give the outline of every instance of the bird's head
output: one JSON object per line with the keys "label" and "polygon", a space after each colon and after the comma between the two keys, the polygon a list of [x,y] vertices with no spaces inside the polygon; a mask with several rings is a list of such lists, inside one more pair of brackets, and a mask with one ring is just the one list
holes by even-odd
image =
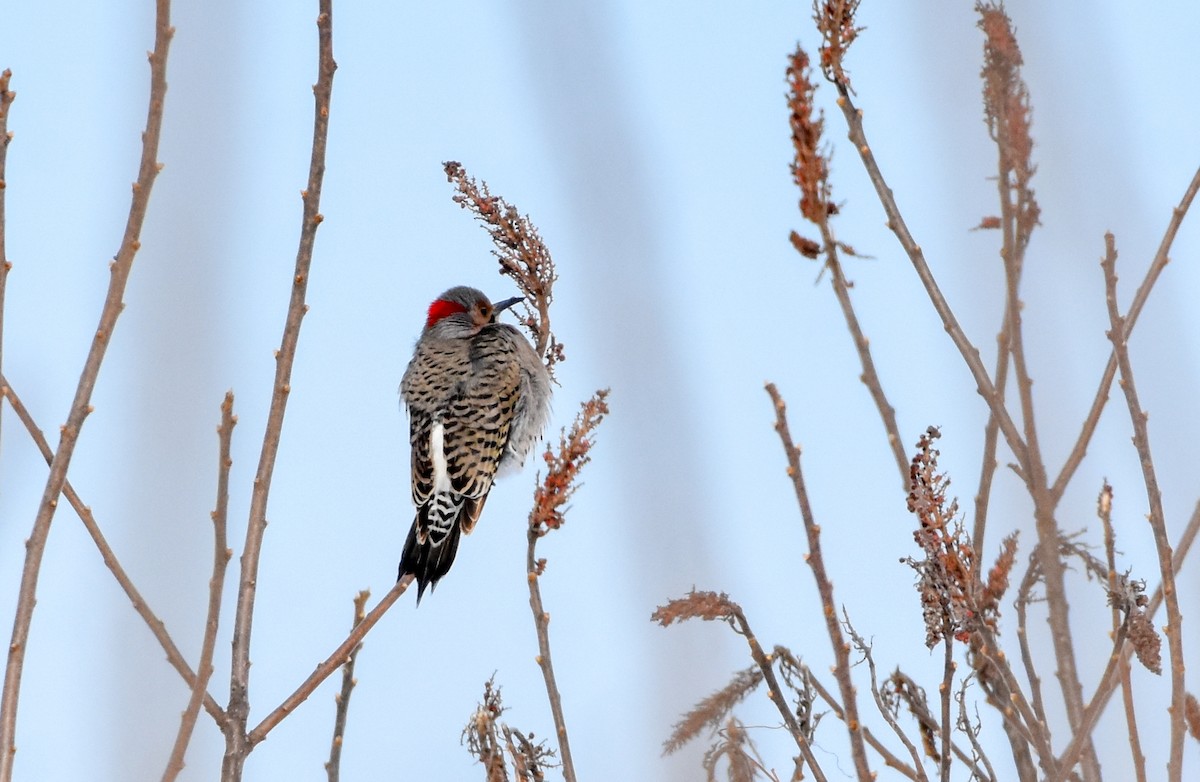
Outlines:
{"label": "bird's head", "polygon": [[429,305],[425,330],[441,325],[451,331],[472,335],[477,333],[485,326],[494,322],[500,312],[523,300],[523,297],[516,297],[492,304],[486,295],[477,289],[466,286],[457,286],[446,291]]}

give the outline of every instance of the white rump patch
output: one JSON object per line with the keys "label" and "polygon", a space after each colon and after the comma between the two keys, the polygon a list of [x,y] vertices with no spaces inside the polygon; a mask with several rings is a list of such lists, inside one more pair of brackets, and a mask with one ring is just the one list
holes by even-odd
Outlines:
{"label": "white rump patch", "polygon": [[437,494],[450,492],[451,485],[448,473],[448,466],[444,446],[444,427],[441,422],[437,422],[431,427],[430,438],[430,453],[433,469],[433,492]]}

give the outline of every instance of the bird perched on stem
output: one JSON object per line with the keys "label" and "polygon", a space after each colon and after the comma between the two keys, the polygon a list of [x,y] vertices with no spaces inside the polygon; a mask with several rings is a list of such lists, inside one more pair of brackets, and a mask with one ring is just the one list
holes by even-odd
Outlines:
{"label": "bird perched on stem", "polygon": [[452,566],[462,533],[470,533],[477,522],[498,471],[521,466],[532,445],[541,435],[549,412],[550,379],[541,359],[517,328],[495,320],[502,311],[523,300],[521,296],[493,304],[480,290],[460,285],[444,292],[429,306],[427,319],[399,388],[410,418],[412,496],[417,513],[403,550],[398,577],[411,573],[418,582],[418,605],[427,586],[435,586]]}

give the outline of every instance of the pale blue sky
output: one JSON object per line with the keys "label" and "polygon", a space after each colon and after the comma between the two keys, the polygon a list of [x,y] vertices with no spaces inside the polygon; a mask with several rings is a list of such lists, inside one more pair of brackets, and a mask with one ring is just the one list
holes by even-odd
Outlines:
{"label": "pale blue sky", "polygon": [[[796,41],[816,50],[808,3],[342,3],[335,5],[335,79],[326,184],[304,327],[268,518],[252,658],[252,722],[274,707],[346,633],[355,591],[387,592],[409,522],[407,426],[395,392],[430,298],[455,283],[507,297],[484,233],[453,202],[440,163],[453,158],[534,219],[559,266],[554,327],[569,356],[558,372],[552,436],[595,388],[612,386],[611,411],[565,526],[540,544],[555,659],[580,779],[699,779],[698,751],[662,760],[658,751],[677,715],[750,663],[742,641],[720,625],[661,629],[648,622],[653,607],[694,587],[727,591],[742,604],[765,644],[786,644],[823,672],[831,658],[763,382],[774,379],[787,399],[839,599],[874,645],[881,670],[940,671],[940,654],[927,656],[910,572],[911,528],[895,469],[829,284],[786,241],[800,221],[790,177],[784,65]],[[120,320],[70,474],[72,481],[189,659],[198,656],[210,555],[218,406],[227,388],[237,393],[230,545],[240,548],[294,258],[311,133],[315,3],[178,2],[159,178]],[[1011,2],[1032,95],[1042,223],[1029,250],[1025,316],[1046,458],[1056,473],[1091,399],[1108,351],[1100,258],[1104,230],[1117,233],[1123,302],[1127,302],[1200,158],[1195,3],[1077,5]],[[9,275],[3,370],[48,433],[65,419],[121,234],[144,121],[153,3],[8,3],[0,30],[0,67],[14,70],[7,185]],[[343,779],[480,779],[458,736],[493,671],[517,728],[552,735],[526,597],[523,529],[537,465],[499,484],[450,575],[417,611],[407,596],[366,639],[343,754]],[[991,366],[1001,311],[997,235],[967,230],[998,209],[977,81],[982,43],[970,2],[866,3],[849,63],[875,154],[958,317]],[[22,690],[17,780],[141,780],[161,774],[188,693],[110,576],[77,519],[61,511],[50,534]],[[942,462],[966,508],[974,497],[985,408],[893,238],[825,86],[839,237],[873,259],[848,263],[856,304],[909,449],[929,423],[943,426]],[[1173,534],[1197,500],[1197,229],[1189,222],[1132,342]],[[1064,528],[1094,527],[1094,497],[1105,475],[1116,486],[1119,542],[1134,573],[1157,583],[1140,478],[1118,393],[1061,508]],[[0,607],[8,618],[46,469],[7,409],[0,446]],[[322,779],[333,715],[331,681],[251,755],[247,780]],[[1088,622],[1109,621],[1098,587],[1073,581],[1086,690],[1107,658]],[[1014,475],[999,472],[990,539],[1027,524],[1027,501]],[[219,733],[202,714],[183,778],[214,779],[224,746]],[[831,715],[818,755],[835,780],[852,769]],[[783,730],[756,732],[766,759],[785,772],[793,748]],[[230,600],[210,691],[227,698]],[[1163,712],[1143,715],[1151,764],[1164,763]],[[759,694],[742,713],[751,725],[779,722]],[[1162,702],[1166,682],[1139,681],[1147,702]],[[1099,731],[1124,733],[1112,709]],[[1182,588],[1196,594],[1196,570],[1187,569]],[[984,740],[1004,743],[994,720]]]}

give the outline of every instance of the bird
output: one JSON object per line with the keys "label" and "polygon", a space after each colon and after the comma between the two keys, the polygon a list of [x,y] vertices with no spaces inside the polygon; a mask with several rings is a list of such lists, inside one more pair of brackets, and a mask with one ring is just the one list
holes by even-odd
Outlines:
{"label": "bird", "polygon": [[469,534],[476,525],[497,474],[518,469],[544,429],[549,414],[551,391],[548,371],[527,339],[513,325],[497,322],[497,315],[525,298],[519,296],[492,304],[486,295],[473,287],[453,286],[429,305],[426,321],[399,387],[410,422],[412,498],[417,511],[401,555],[398,579],[412,573],[418,585],[417,606],[428,587],[434,587],[453,565],[462,533]]}

